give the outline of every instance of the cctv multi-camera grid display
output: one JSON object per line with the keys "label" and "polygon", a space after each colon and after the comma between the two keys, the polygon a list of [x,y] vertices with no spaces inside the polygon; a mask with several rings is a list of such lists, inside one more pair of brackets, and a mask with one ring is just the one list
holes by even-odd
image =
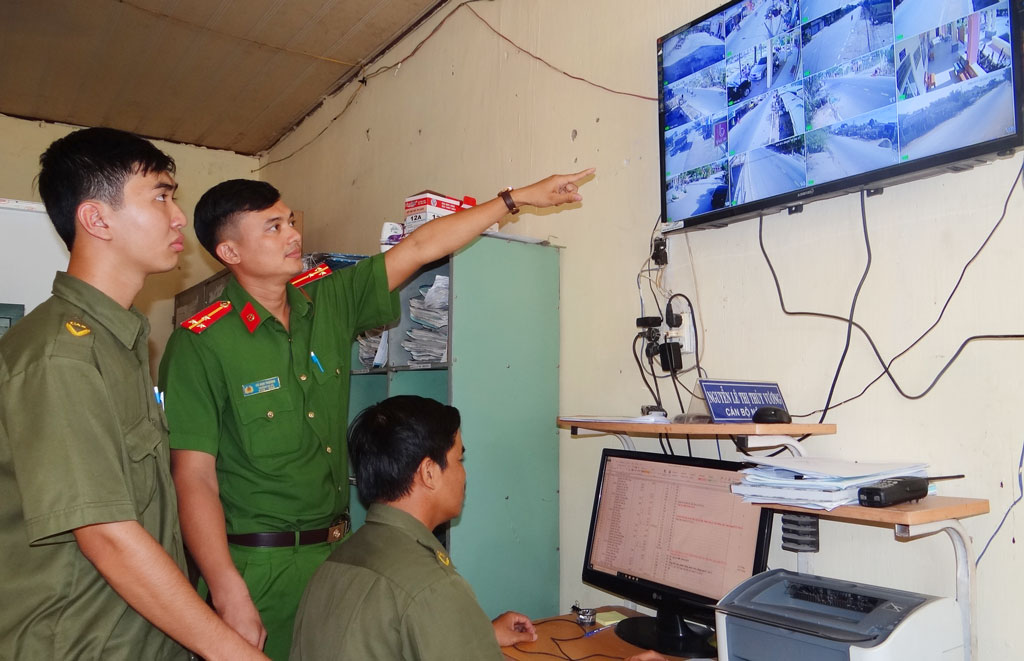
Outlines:
{"label": "cctv multi-camera grid display", "polygon": [[1021,144],[1020,110],[1014,83],[1020,78],[1018,20],[1019,0],[741,0],[729,4],[659,39],[663,231],[713,225],[780,209],[813,198],[925,174],[942,165],[1015,149]]}

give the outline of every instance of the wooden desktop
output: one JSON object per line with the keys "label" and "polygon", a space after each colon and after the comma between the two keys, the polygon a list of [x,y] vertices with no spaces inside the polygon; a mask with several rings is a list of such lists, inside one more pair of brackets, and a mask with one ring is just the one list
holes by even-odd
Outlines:
{"label": "wooden desktop", "polygon": [[[589,637],[583,636],[586,632],[599,628],[601,625],[584,626],[577,624],[574,613],[535,621],[534,625],[539,638],[531,643],[521,643],[514,646],[502,648],[505,660],[514,661],[532,661],[548,659],[564,659],[568,661],[585,658],[589,661],[604,661],[621,660],[645,651],[626,642],[617,636],[613,628],[602,630]],[[597,609],[599,612],[616,611],[630,617],[642,614],[621,606],[605,606]],[[683,661],[684,657],[666,656],[670,661]]]}

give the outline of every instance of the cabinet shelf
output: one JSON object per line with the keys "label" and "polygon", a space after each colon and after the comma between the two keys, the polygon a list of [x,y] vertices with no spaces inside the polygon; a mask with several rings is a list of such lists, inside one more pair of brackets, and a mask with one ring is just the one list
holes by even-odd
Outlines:
{"label": "cabinet shelf", "polygon": [[397,365],[389,365],[384,367],[356,369],[351,370],[351,375],[382,374],[386,374],[390,372],[415,371],[429,371],[446,370],[450,368],[450,364],[446,362],[441,363],[420,363]]}

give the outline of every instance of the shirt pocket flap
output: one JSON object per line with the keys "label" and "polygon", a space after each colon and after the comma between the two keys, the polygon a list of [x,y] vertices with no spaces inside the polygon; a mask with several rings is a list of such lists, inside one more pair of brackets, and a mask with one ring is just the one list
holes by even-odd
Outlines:
{"label": "shirt pocket flap", "polygon": [[124,432],[126,450],[129,457],[133,462],[139,462],[148,456],[157,454],[159,446],[163,439],[163,435],[153,421],[144,417],[139,423],[134,425]]}
{"label": "shirt pocket flap", "polygon": [[294,407],[289,397],[281,389],[238,397],[237,410],[240,422],[245,426],[258,420],[263,419],[272,421],[280,414],[292,411]]}
{"label": "shirt pocket flap", "polygon": [[318,363],[314,361],[313,370],[312,370],[317,383],[322,384],[331,380],[339,378],[348,368],[340,359],[338,355],[329,353],[325,355],[317,355]]}

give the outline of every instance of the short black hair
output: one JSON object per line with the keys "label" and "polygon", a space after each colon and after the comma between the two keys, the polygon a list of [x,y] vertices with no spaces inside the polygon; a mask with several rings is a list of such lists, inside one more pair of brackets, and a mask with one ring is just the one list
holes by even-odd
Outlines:
{"label": "short black hair", "polygon": [[41,169],[37,179],[39,192],[49,217],[59,235],[70,251],[74,242],[76,227],[75,217],[80,203],[90,199],[99,200],[117,209],[124,203],[124,186],[132,175],[166,172],[172,174],[176,171],[174,160],[145,139],[121,130],[106,128],[88,128],[75,131],[53,142],[40,157]]}
{"label": "short black hair", "polygon": [[393,502],[410,493],[416,471],[423,460],[428,457],[438,464],[443,470],[447,468],[447,454],[454,445],[461,422],[459,410],[429,398],[410,395],[403,395],[388,398],[361,411],[352,422],[348,431],[349,453],[355,474],[360,501],[366,506],[378,502]]}
{"label": "short black hair", "polygon": [[236,221],[243,212],[261,211],[271,207],[281,199],[279,191],[269,183],[255,180],[233,179],[217,184],[202,195],[196,206],[194,216],[194,230],[199,242],[214,258],[219,259],[216,253],[216,246],[222,241],[224,229]]}

